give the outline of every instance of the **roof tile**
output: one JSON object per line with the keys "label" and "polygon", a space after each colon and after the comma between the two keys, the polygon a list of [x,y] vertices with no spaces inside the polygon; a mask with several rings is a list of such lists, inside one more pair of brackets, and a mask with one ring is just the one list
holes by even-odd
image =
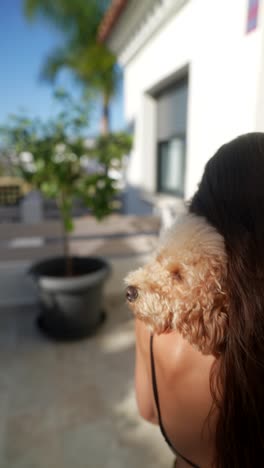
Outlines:
{"label": "roof tile", "polygon": [[104,43],[110,35],[112,31],[123,11],[127,5],[128,1],[129,0],[113,0],[105,14],[99,27],[98,34],[97,38],[99,42]]}

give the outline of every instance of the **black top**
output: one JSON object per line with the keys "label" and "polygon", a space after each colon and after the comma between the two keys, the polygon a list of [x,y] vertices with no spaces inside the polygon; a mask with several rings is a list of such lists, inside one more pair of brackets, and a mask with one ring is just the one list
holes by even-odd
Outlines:
{"label": "black top", "polygon": [[158,392],[156,375],[154,359],[153,344],[153,335],[151,335],[150,340],[150,350],[151,366],[152,382],[154,397],[158,415],[158,420],[161,432],[165,440],[175,455],[181,458],[191,466],[191,467],[195,468],[199,468],[199,466],[194,463],[177,451],[169,439],[167,435],[164,427],[162,421],[160,408]]}

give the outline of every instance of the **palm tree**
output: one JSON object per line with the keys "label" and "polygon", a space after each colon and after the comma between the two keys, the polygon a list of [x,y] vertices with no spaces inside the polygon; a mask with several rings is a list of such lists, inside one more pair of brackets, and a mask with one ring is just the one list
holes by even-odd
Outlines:
{"label": "palm tree", "polygon": [[103,108],[101,124],[101,129],[102,133],[108,133],[110,125],[109,120],[109,108],[111,99],[117,86],[119,75],[115,56],[104,44],[98,43],[97,38],[98,27],[109,4],[109,0],[24,0],[24,8],[26,16],[30,19],[36,18],[40,15],[57,27],[65,36],[64,46],[56,47],[47,58],[44,64],[41,75],[45,79],[50,80],[54,80],[59,71],[63,68],[67,68],[71,70],[76,78],[87,88],[91,89],[102,96],[103,102]]}

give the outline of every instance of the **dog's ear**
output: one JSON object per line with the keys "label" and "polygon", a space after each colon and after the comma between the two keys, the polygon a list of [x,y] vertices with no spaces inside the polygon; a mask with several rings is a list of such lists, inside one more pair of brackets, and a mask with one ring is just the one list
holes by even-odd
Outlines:
{"label": "dog's ear", "polygon": [[197,343],[203,353],[208,354],[219,355],[224,351],[228,329],[228,307],[227,298],[225,294],[216,293],[211,297],[213,305],[212,307],[204,308],[200,317],[198,320],[197,332]]}
{"label": "dog's ear", "polygon": [[186,339],[204,354],[212,354],[217,356],[224,351],[228,329],[228,304],[229,304],[227,292],[225,286],[225,278],[224,271],[221,272],[221,267],[219,267],[209,269],[209,273],[199,287],[193,291],[193,303],[189,310],[181,316],[178,328]]}

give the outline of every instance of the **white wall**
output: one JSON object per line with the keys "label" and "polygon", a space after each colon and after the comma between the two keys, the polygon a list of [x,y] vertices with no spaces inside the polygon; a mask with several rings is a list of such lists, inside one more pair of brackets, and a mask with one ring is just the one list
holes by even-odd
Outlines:
{"label": "white wall", "polygon": [[261,63],[261,27],[246,35],[246,19],[248,0],[191,0],[156,33],[125,67],[125,108],[126,118],[130,121],[135,120],[135,147],[131,162],[131,170],[129,174],[129,181],[150,191],[154,190],[156,177],[155,171],[156,167],[155,134],[155,105],[145,93],[156,84],[189,64],[189,87],[187,141],[186,197],[189,198],[195,190],[202,174],[206,161],[210,158],[220,145],[240,134],[255,130],[259,121],[264,117],[264,94],[262,90],[263,104],[257,113],[258,97],[262,89],[259,82],[261,67],[264,75],[264,59]]}

